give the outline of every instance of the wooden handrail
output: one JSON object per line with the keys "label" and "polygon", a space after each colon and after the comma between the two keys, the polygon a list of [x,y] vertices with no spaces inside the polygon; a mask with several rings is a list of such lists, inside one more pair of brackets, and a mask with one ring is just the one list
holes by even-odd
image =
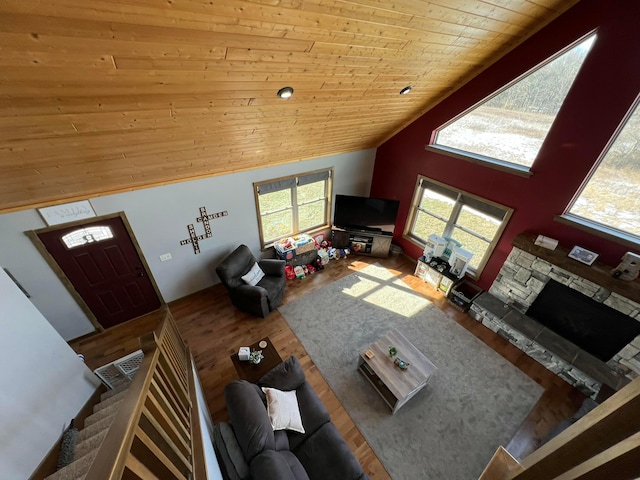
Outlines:
{"label": "wooden handrail", "polygon": [[640,428],[640,377],[636,379],[547,443],[525,458],[515,466],[502,462],[505,456],[500,454],[500,448],[485,470],[495,472],[490,476],[483,475],[480,480],[593,480],[615,478],[640,478]]}
{"label": "wooden handrail", "polygon": [[177,327],[168,309],[159,329],[141,338],[141,344],[145,354],[142,364],[127,391],[110,428],[86,476],[94,480],[120,480],[124,478],[146,478],[151,477],[185,480],[191,479],[206,480],[203,452],[200,430],[196,431],[195,452],[192,432],[199,428],[199,413],[194,406],[193,375],[191,354],[181,338]]}

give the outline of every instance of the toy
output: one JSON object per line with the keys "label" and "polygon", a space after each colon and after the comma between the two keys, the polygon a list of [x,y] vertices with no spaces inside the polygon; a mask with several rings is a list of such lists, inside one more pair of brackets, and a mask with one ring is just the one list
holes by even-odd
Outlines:
{"label": "toy", "polygon": [[326,265],[329,262],[330,258],[328,254],[326,249],[322,249],[318,250],[318,257],[322,266]]}
{"label": "toy", "polygon": [[295,277],[298,278],[305,278],[305,275],[304,270],[302,266],[296,266],[295,268],[294,266]]}
{"label": "toy", "polygon": [[324,269],[324,265],[321,257],[319,255],[313,260],[312,264],[311,264],[316,271],[322,270]]}
{"label": "toy", "polygon": [[285,265],[285,275],[288,280],[294,279],[296,276],[294,271],[294,267],[291,265]]}

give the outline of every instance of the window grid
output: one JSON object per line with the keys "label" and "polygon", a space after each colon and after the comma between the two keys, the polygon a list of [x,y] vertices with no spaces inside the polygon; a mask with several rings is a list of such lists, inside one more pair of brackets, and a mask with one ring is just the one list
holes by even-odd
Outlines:
{"label": "window grid", "polygon": [[[267,248],[280,239],[311,231],[329,227],[330,221],[330,201],[332,194],[332,188],[333,168],[257,183],[254,183],[254,190],[262,248]],[[264,198],[265,194],[286,190],[289,194],[289,200],[286,205],[282,205],[277,208],[267,210],[261,205],[260,198]],[[270,234],[270,220],[268,216],[289,211],[291,228],[281,229],[276,233]],[[309,185],[314,185],[322,183],[321,191],[316,196],[308,198],[301,198],[300,190]],[[305,208],[313,210],[314,203],[319,205],[316,213],[317,219],[312,213],[310,217],[312,224],[302,227],[303,222],[301,216],[305,215]],[[322,212],[321,216],[317,212]]]}
{"label": "window grid", "polygon": [[[507,223],[513,210],[482,199],[429,179],[419,176],[414,195],[414,203],[404,236],[423,247],[426,243],[426,237],[433,233],[446,237],[453,238],[459,237],[456,232],[461,232],[475,239],[473,247],[462,241],[462,248],[471,250],[474,254],[469,271],[470,276],[478,276],[481,272]],[[495,224],[494,234],[491,238],[469,225],[465,225],[461,215],[465,210],[474,217],[483,217],[487,223]],[[430,193],[433,198],[445,199],[452,204],[447,217],[446,217],[430,209],[425,197]],[[419,231],[418,218],[420,214],[426,215],[444,224],[442,231]],[[423,202],[428,205],[422,206]]]}

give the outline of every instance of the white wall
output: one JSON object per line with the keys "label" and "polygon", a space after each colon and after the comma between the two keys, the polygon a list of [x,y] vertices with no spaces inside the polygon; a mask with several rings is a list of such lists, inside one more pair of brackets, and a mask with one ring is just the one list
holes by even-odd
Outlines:
{"label": "white wall", "polygon": [[198,374],[194,363],[192,370],[196,383],[196,397],[195,401],[198,403],[199,417],[201,428],[201,432],[207,475],[207,480],[222,480],[223,478],[216,455],[213,443],[213,424]]}
{"label": "white wall", "polygon": [[65,429],[98,387],[100,382],[7,275],[4,270],[0,269],[0,371],[0,470],[2,478],[23,479],[29,478],[60,437]]}
{"label": "white wall", "polygon": [[[375,157],[375,149],[326,157],[272,167],[90,199],[97,216],[121,211],[125,212],[165,301],[169,302],[210,286],[218,282],[214,269],[221,259],[241,243],[247,244],[258,257],[260,250],[259,235],[252,184],[254,182],[331,167],[335,169],[334,194],[369,195]],[[0,215],[0,263],[6,266],[31,295],[33,303],[51,323],[64,339],[69,340],[93,331],[93,327],[82,311],[23,232],[46,226],[35,209]],[[229,216],[211,220],[213,237],[200,242],[201,253],[195,256],[191,245],[180,246],[180,240],[188,238],[187,225],[193,223],[197,234],[204,233],[202,224],[195,222],[203,205],[211,213],[227,210]],[[159,254],[171,253],[172,260],[160,263]]]}

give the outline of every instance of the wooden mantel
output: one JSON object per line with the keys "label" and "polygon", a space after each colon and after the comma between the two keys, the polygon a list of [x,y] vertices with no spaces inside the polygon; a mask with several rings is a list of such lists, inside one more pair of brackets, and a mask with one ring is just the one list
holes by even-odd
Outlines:
{"label": "wooden mantel", "polygon": [[512,245],[524,251],[549,262],[605,288],[610,291],[614,292],[635,302],[640,304],[640,278],[633,281],[627,281],[614,278],[610,272],[615,268],[597,260],[590,266],[568,257],[569,249],[559,245],[553,250],[538,246],[534,243],[537,235],[529,233],[522,233],[513,240]]}

